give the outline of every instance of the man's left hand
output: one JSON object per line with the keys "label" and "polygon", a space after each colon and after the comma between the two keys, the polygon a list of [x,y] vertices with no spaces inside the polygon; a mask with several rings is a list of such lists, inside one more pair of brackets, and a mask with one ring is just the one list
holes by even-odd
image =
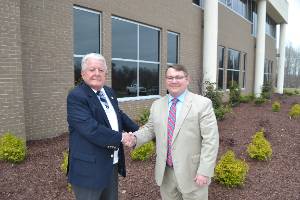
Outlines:
{"label": "man's left hand", "polygon": [[197,184],[200,186],[207,185],[209,180],[209,177],[201,175],[196,175],[196,178],[195,176],[194,180],[196,183]]}

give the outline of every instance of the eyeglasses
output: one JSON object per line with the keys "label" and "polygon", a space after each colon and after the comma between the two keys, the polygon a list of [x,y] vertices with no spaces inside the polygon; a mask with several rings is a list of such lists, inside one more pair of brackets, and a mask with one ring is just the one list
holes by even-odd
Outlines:
{"label": "eyeglasses", "polygon": [[185,76],[176,76],[174,77],[170,76],[166,76],[167,81],[173,81],[171,80],[180,81],[182,80],[187,77]]}

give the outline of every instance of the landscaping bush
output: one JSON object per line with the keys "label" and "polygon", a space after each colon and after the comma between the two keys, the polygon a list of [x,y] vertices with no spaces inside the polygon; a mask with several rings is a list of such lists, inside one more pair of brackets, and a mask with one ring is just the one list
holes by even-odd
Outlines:
{"label": "landscaping bush", "polygon": [[19,163],[23,161],[25,159],[26,155],[26,145],[25,140],[16,136],[11,133],[7,132],[9,133],[6,133],[0,137],[0,160],[4,160],[13,163]]}
{"label": "landscaping bush", "polygon": [[293,96],[294,95],[294,91],[293,90],[285,89],[284,88],[283,93],[284,95],[289,96]]}
{"label": "landscaping bush", "polygon": [[264,84],[263,83],[262,90],[262,97],[266,99],[271,99],[272,91],[273,87],[272,86],[272,82],[268,82]]}
{"label": "landscaping bush", "polygon": [[[69,156],[67,151],[64,151],[63,154],[63,159],[60,166],[61,171],[66,175],[67,175],[68,160],[68,156]],[[72,187],[70,183],[68,183],[67,188],[69,192],[72,190]]]}
{"label": "landscaping bush", "polygon": [[231,149],[224,154],[218,162],[215,169],[214,179],[218,182],[226,186],[230,187],[234,187],[243,185],[244,182],[249,168],[248,164],[244,161],[239,159],[236,159],[234,153]]}
{"label": "landscaping bush", "polygon": [[67,151],[64,151],[63,154],[63,159],[60,166],[61,171],[66,175],[67,173],[68,160],[68,156],[69,156]]}
{"label": "landscaping bush", "polygon": [[134,160],[143,160],[141,161],[147,160],[153,155],[155,151],[154,152],[155,148],[155,143],[153,141],[149,141],[151,142],[146,143],[143,145],[133,150],[130,155],[133,161]]}
{"label": "landscaping bush", "polygon": [[275,112],[279,112],[281,108],[281,106],[280,102],[276,101],[272,104],[272,111]]}
{"label": "landscaping bush", "polygon": [[212,101],[213,107],[215,109],[217,109],[222,106],[222,93],[221,93],[214,87],[215,83],[211,83],[208,81],[205,82],[206,88],[204,96],[208,98]]}
{"label": "landscaping bush", "polygon": [[300,104],[297,104],[293,105],[289,112],[289,116],[292,118],[298,118],[300,115]]}
{"label": "landscaping bush", "polygon": [[224,119],[225,118],[225,114],[231,112],[232,109],[231,108],[228,104],[227,106],[224,105],[220,106],[219,108],[215,109],[214,108],[215,115],[217,120],[220,121]]}
{"label": "landscaping bush", "polygon": [[247,150],[249,156],[254,159],[263,160],[267,160],[271,158],[272,154],[272,149],[271,145],[264,136],[264,133],[262,129],[261,131],[257,132],[252,138],[252,142],[248,145]]}
{"label": "landscaping bush", "polygon": [[254,100],[255,105],[259,105],[257,106],[261,105],[266,102],[266,99],[263,97],[258,97],[254,99]]}
{"label": "landscaping bush", "polygon": [[143,110],[143,111],[137,120],[138,124],[143,125],[147,123],[150,115],[150,110],[148,109],[147,109]]}
{"label": "landscaping bush", "polygon": [[241,90],[238,84],[234,81],[229,84],[232,85],[228,88],[230,89],[229,98],[230,103],[234,108],[234,106],[238,106],[240,104],[240,100]]}
{"label": "landscaping bush", "polygon": [[240,102],[243,103],[247,103],[251,102],[254,98],[254,96],[252,95],[241,95],[240,98]]}

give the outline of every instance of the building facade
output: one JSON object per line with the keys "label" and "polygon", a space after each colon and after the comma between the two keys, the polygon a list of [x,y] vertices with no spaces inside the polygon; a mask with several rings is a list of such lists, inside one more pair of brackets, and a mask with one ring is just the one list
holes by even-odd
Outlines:
{"label": "building facade", "polygon": [[283,85],[282,56],[276,61],[276,25],[280,24],[280,54],[284,56],[285,28],[287,21],[288,4],[286,0],[211,0],[207,1],[157,0],[148,1],[142,0],[123,1],[115,0],[0,0],[0,134],[11,132],[28,140],[57,136],[68,130],[66,119],[66,98],[68,93],[80,79],[80,60],[86,53],[95,52],[103,54],[108,64],[107,84],[115,90],[122,109],[135,119],[156,99],[166,94],[164,75],[167,65],[177,63],[187,66],[191,76],[190,90],[200,94],[203,88],[203,82],[207,80],[216,83],[217,88],[226,92],[232,81],[238,82],[243,93],[259,95],[262,84],[271,80],[280,92]]}

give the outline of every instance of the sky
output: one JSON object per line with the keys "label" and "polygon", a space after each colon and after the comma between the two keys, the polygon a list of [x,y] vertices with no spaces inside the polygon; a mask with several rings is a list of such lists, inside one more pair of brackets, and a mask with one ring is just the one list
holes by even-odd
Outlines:
{"label": "sky", "polygon": [[287,42],[288,46],[290,43],[293,47],[297,48],[300,48],[300,27],[299,23],[300,19],[300,0],[288,0],[289,4],[288,17],[287,35]]}

